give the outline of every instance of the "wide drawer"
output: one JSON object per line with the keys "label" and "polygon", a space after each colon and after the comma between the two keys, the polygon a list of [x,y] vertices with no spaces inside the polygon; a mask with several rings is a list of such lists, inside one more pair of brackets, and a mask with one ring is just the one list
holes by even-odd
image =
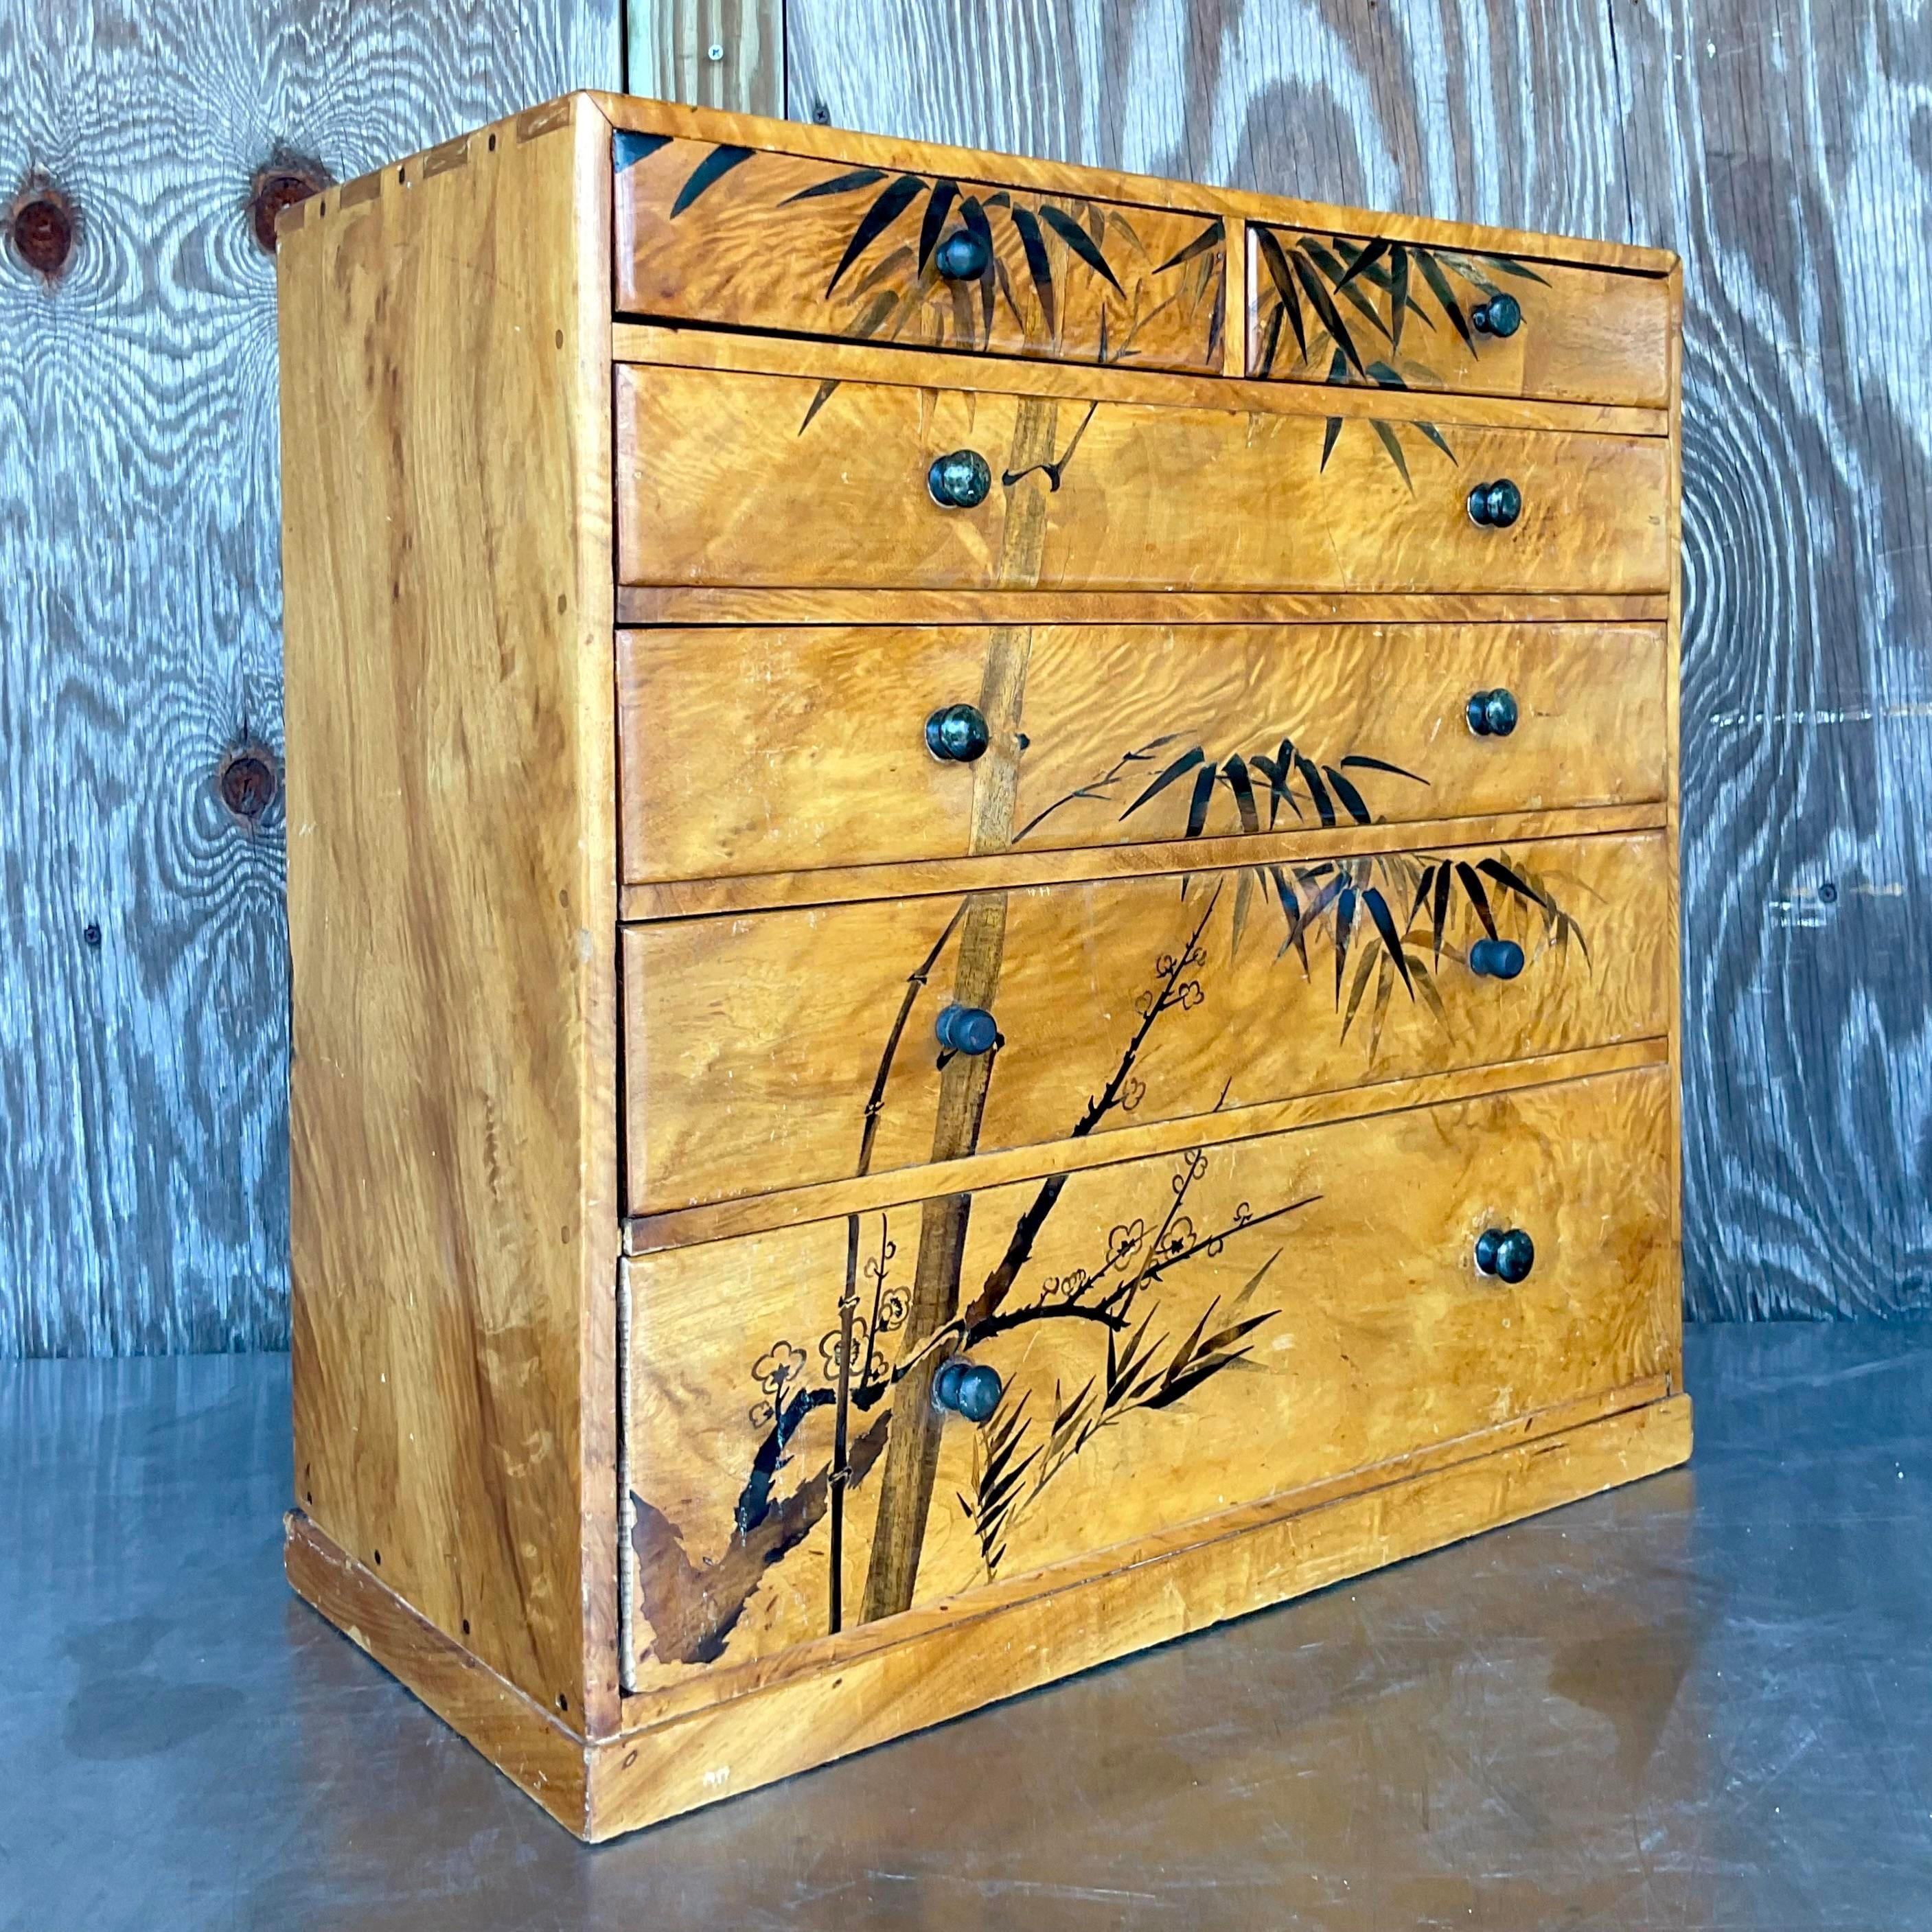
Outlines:
{"label": "wide drawer", "polygon": [[[1087,1135],[1388,1078],[1660,1036],[1665,1030],[1673,921],[1666,844],[1661,832],[1194,872],[629,926],[623,932],[629,1207],[640,1214]],[[937,1017],[950,1006],[989,1012],[1000,1042],[991,1052],[947,1052],[937,1041]],[[1520,977],[1478,976],[1468,957],[1490,926],[1522,950]]]}
{"label": "wide drawer", "polygon": [[[662,1253],[632,1263],[628,1418],[640,1682],[647,1686],[761,1655],[894,1609],[934,1603],[1565,1403],[1676,1374],[1678,1309],[1671,1232],[1670,1074],[1659,1066],[1077,1172],[1056,1187],[1034,1182]],[[999,1378],[997,1405],[982,1424],[934,1408],[928,1382],[938,1356],[958,1350]],[[1478,1240],[1487,1230],[1520,1229],[1534,1246],[1528,1274],[1511,1286],[1476,1266]],[[842,1552],[836,1618],[830,1562],[836,1508]]]}
{"label": "wide drawer", "polygon": [[1219,218],[1024,190],[996,183],[872,168],[673,137],[620,135],[614,186],[616,308],[620,314],[775,332],[1126,367],[1219,372],[1222,360],[1227,277],[1224,224]]}
{"label": "wide drawer", "polygon": [[1656,277],[1251,224],[1249,231],[1248,374],[1268,379],[1653,406],[1667,402],[1672,295],[1668,283]]}
{"label": "wide drawer", "polygon": [[[1645,802],[1663,797],[1666,742],[1664,633],[1655,625],[1190,626],[1152,625],[1011,628],[891,627],[621,631],[618,646],[624,878],[637,884],[1022,850],[1119,845],[1277,830]],[[1519,721],[1508,736],[1479,735],[1468,724],[1471,698],[1500,689],[1514,699]],[[984,750],[968,760],[935,756],[927,726],[944,712],[962,736],[935,733],[942,750]],[[995,832],[984,796],[994,785],[1012,794]]]}
{"label": "wide drawer", "polygon": [[[618,575],[624,584],[1167,590],[1656,592],[1668,587],[1668,445],[1663,437],[1468,426],[1433,429],[1440,447],[1410,422],[1415,406],[1392,398],[1384,415],[1339,422],[1332,440],[1322,417],[956,390],[628,364],[616,370]],[[964,452],[984,464],[988,494],[975,507],[941,507],[928,480],[936,460]],[[1519,486],[1521,514],[1510,528],[1479,526],[1468,514],[1472,488],[1506,478]]]}

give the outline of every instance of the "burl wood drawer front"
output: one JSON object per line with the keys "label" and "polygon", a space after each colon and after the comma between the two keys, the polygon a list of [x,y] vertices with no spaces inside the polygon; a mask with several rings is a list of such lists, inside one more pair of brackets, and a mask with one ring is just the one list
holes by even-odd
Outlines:
{"label": "burl wood drawer front", "polygon": [[[1677,1310],[1670,1232],[1669,1073],[1660,1066],[1084,1171],[1066,1177],[657,1254],[632,1265],[631,1442],[640,1684],[646,1688],[762,1655],[863,1619],[937,1601],[1574,1400],[1675,1372]],[[958,1352],[980,1372],[964,1394],[984,1420],[934,1406],[934,1364]],[[1512,1230],[1530,1238],[1514,1248],[1508,1282],[1476,1264],[1480,1238]],[[842,1549],[836,1608],[830,1556]],[[845,1484],[832,1480],[842,1438]]]}
{"label": "burl wood drawer front", "polygon": [[[975,851],[1098,847],[1262,831],[1642,802],[1664,796],[1666,740],[1664,634],[1659,626],[1031,626],[1018,643],[1022,686],[1001,704],[997,657],[1014,654],[1012,634],[980,628],[892,627],[622,631],[617,637],[624,878],[641,883],[964,855]],[[1472,698],[1500,691],[1516,706],[1516,724],[1506,735],[1479,735],[1468,723]],[[996,838],[982,794],[1010,773],[1012,796]]]}
{"label": "burl wood drawer front", "polygon": [[[1238,590],[1657,592],[1668,587],[1668,444],[1663,438],[1457,425],[1433,443],[1410,422],[1414,406],[1392,400],[1388,418],[1350,419],[1330,439],[1321,416],[1095,401],[629,364],[616,373],[619,581],[720,585]],[[1520,514],[1508,528],[1479,526],[1468,512],[1472,488],[1506,480],[1518,486]],[[977,504],[945,506],[934,498],[934,465],[940,484],[963,499],[985,486]]]}
{"label": "burl wood drawer front", "polygon": [[1663,278],[1466,251],[1256,225],[1249,226],[1248,374],[1268,379],[1660,407],[1668,398],[1671,295]]}
{"label": "burl wood drawer front", "polygon": [[[1661,833],[1213,871],[674,921],[624,929],[630,1209],[644,1213],[1096,1132],[1394,1078],[1661,1035],[1675,929]],[[970,1029],[940,1044],[941,1014],[988,1014],[976,1053]],[[1472,952],[1492,928],[1520,956]]]}
{"label": "burl wood drawer front", "polygon": [[1148,368],[1218,372],[1222,363],[1227,285],[1226,243],[1221,219],[934,176],[658,136],[620,135],[614,188],[616,308],[622,314],[934,348]]}

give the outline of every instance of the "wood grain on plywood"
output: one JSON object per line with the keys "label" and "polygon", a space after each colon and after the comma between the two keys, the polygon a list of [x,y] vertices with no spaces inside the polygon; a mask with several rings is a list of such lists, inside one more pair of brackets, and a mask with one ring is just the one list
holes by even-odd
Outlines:
{"label": "wood grain on plywood", "polygon": [[130,31],[125,9],[76,3],[10,12],[0,50],[0,182],[50,178],[79,210],[76,240],[60,277],[46,280],[0,245],[0,332],[10,370],[0,403],[0,1356],[134,1354],[287,1347],[287,971],[284,899],[285,842],[274,264],[257,241],[250,185],[256,176],[309,170],[344,178],[574,84],[609,85],[617,73],[615,0],[304,11],[187,0]]}

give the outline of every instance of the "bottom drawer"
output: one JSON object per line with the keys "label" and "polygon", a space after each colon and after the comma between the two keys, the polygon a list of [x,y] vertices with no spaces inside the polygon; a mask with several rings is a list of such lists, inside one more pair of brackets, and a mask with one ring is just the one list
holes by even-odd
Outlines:
{"label": "bottom drawer", "polygon": [[[632,1262],[628,1456],[633,1476],[637,1688],[645,1689],[1184,1523],[1552,1406],[1676,1370],[1680,1316],[1671,1234],[1670,1076],[1661,1066],[1147,1159],[652,1256]],[[1504,1255],[1508,1282],[1475,1261],[1485,1230],[1526,1232]],[[957,1348],[978,1372],[948,1377],[954,1409],[934,1402],[933,1370]]]}

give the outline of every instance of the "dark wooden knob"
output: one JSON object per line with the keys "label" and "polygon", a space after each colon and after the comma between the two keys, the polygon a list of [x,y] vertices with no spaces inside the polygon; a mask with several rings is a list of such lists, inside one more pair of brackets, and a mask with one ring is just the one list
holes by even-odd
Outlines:
{"label": "dark wooden knob", "polygon": [[993,1016],[987,1010],[974,1006],[956,1004],[947,1006],[938,1016],[934,1032],[941,1047],[968,1056],[979,1056],[992,1050],[1000,1040]]}
{"label": "dark wooden knob", "polygon": [[1514,731],[1519,719],[1519,707],[1513,694],[1504,688],[1474,693],[1467,701],[1466,714],[1469,728],[1475,735],[1507,736]]}
{"label": "dark wooden knob", "polygon": [[982,756],[989,746],[989,734],[984,716],[974,706],[960,703],[934,711],[926,722],[925,738],[933,757],[943,761],[970,764]]}
{"label": "dark wooden knob", "polygon": [[1473,311],[1470,319],[1474,330],[1502,339],[1513,335],[1520,326],[1522,320],[1521,307],[1515,298],[1506,293],[1497,293]]}
{"label": "dark wooden knob", "polygon": [[1505,980],[1514,980],[1522,971],[1526,959],[1522,946],[1514,940],[1484,938],[1471,946],[1467,958],[1471,970],[1478,976],[1491,976]]}
{"label": "dark wooden knob", "polygon": [[953,452],[934,459],[928,471],[928,488],[934,501],[942,507],[968,508],[976,507],[986,500],[991,486],[991,472],[985,458],[970,449]]}
{"label": "dark wooden knob", "polygon": [[1479,1271],[1512,1286],[1520,1282],[1531,1274],[1536,1255],[1531,1235],[1520,1228],[1498,1229],[1490,1228],[1480,1234],[1474,1248],[1474,1262]]}
{"label": "dark wooden knob", "polygon": [[1518,486],[1511,479],[1505,478],[1477,485],[1468,493],[1468,507],[1469,517],[1479,526],[1491,528],[1508,528],[1516,522],[1522,511],[1522,496]]}
{"label": "dark wooden knob", "polygon": [[938,1407],[958,1414],[974,1424],[983,1424],[994,1414],[1004,1390],[1001,1378],[994,1368],[955,1355],[943,1363],[934,1377],[933,1397]]}
{"label": "dark wooden knob", "polygon": [[954,230],[940,242],[932,257],[939,276],[950,281],[976,280],[984,274],[989,264],[990,250],[986,241],[962,226]]}

